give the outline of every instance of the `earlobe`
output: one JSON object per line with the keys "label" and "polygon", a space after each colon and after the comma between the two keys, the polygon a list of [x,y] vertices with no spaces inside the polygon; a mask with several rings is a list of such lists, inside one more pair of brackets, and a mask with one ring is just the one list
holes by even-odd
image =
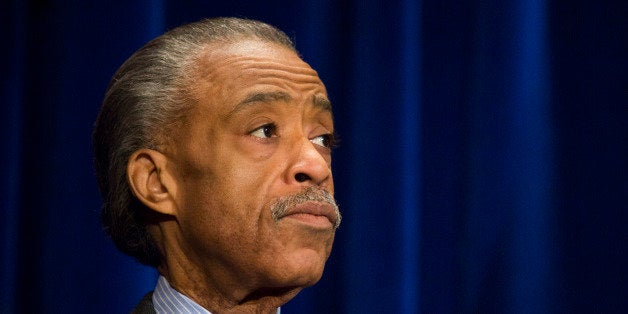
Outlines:
{"label": "earlobe", "polygon": [[176,216],[176,209],[173,194],[175,188],[170,182],[166,167],[166,156],[159,152],[149,149],[142,149],[133,153],[129,159],[127,166],[127,178],[132,192],[143,204],[159,213]]}

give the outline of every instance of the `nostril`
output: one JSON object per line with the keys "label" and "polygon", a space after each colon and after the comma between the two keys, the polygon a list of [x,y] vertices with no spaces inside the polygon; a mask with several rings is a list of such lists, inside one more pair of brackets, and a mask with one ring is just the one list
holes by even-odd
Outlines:
{"label": "nostril", "polygon": [[300,183],[303,182],[311,180],[310,176],[304,173],[297,173],[295,176],[295,180]]}

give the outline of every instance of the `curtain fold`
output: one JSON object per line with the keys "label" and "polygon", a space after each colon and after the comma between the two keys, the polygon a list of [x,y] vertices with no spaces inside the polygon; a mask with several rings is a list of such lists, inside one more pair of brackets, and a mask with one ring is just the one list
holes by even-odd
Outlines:
{"label": "curtain fold", "polygon": [[421,14],[420,3],[412,0],[401,1],[398,13],[402,22],[401,29],[401,44],[399,50],[401,54],[398,65],[399,69],[401,104],[399,127],[401,158],[400,184],[401,196],[400,207],[401,213],[397,219],[401,229],[401,248],[400,283],[398,289],[401,291],[399,313],[418,313],[421,304],[420,291],[420,273],[421,265],[420,261],[421,225],[420,216],[421,204],[421,185],[422,179],[421,166],[421,136],[418,121],[421,121],[421,96],[422,92],[421,83],[421,25],[420,20]]}
{"label": "curtain fold", "polygon": [[[5,287],[15,287],[17,281],[16,266],[18,223],[18,187],[20,183],[19,169],[20,165],[22,106],[22,93],[24,82],[23,76],[24,44],[23,38],[25,33],[24,18],[24,7],[19,3],[10,2],[1,4],[0,17],[3,29],[7,30],[8,46],[1,53],[2,82],[0,93],[4,105],[0,109],[0,114],[3,118],[0,124],[0,131],[4,136],[4,143],[0,157],[0,171],[3,175],[0,185],[0,212],[4,214],[1,224],[2,236],[0,262],[0,286]],[[11,312],[15,307],[15,289],[4,289],[0,296],[0,303]]]}

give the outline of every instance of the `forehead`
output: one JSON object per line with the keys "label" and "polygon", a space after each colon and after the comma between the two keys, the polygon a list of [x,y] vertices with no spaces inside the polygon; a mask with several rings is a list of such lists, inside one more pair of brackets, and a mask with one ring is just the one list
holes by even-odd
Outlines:
{"label": "forehead", "polygon": [[235,43],[220,43],[210,44],[197,61],[197,80],[193,81],[192,92],[196,99],[201,103],[211,102],[214,108],[234,105],[257,93],[272,93],[288,95],[292,99],[296,101],[308,99],[327,99],[326,90],[317,73],[292,50],[281,45],[257,40],[242,40]]}

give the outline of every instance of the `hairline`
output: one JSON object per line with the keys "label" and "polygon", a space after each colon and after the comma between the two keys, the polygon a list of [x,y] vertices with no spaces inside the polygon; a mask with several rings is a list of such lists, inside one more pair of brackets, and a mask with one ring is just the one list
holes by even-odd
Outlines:
{"label": "hairline", "polygon": [[[192,112],[204,99],[198,98],[199,86],[204,79],[203,71],[207,71],[207,68],[211,68],[211,58],[221,58],[213,54],[217,53],[221,53],[220,48],[225,46],[232,45],[248,41],[253,41],[274,44],[288,49],[296,54],[299,59],[302,59],[295,47],[291,44],[287,44],[274,40],[251,34],[233,34],[224,36],[217,38],[213,38],[202,44],[196,53],[185,59],[177,76],[181,81],[175,88],[186,100],[177,105],[181,108],[172,111],[168,120],[160,131],[154,133],[153,141],[154,145],[148,148],[161,150],[172,143],[175,139],[175,135],[180,128],[180,123],[186,123],[186,119]],[[217,84],[224,84],[219,79]]]}

